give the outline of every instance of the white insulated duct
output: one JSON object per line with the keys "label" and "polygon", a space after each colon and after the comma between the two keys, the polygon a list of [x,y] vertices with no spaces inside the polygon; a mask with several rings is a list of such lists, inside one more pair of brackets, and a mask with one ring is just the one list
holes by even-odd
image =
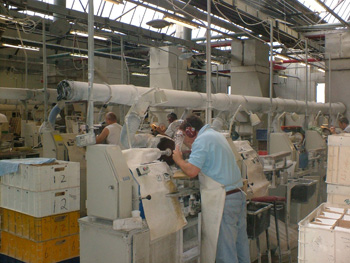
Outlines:
{"label": "white insulated duct", "polygon": [[[116,85],[94,84],[93,95],[94,102],[111,103],[131,106],[141,95],[149,90],[149,88],[133,86],[134,85]],[[212,108],[221,111],[235,111],[240,104],[248,111],[266,113],[270,110],[270,98],[235,95],[230,95],[220,93],[216,94],[212,94]],[[207,98],[205,93],[192,92],[175,90],[161,89],[166,94],[167,102],[163,103],[159,107],[175,107],[195,109],[206,109]],[[59,83],[57,88],[58,96],[57,100],[76,101],[88,100],[88,83],[75,81],[64,80]],[[272,99],[272,112],[295,112],[299,114],[305,113],[306,103],[302,101],[278,98]],[[335,103],[324,103],[308,102],[308,114],[320,112],[324,114],[329,113],[330,105],[333,114],[344,113],[346,109],[345,105],[339,102]],[[151,106],[154,106],[155,102],[150,96]]]}
{"label": "white insulated duct", "polygon": [[[44,102],[44,90],[42,89],[32,89],[16,88],[12,88],[0,87],[0,96],[1,100],[0,102],[3,102],[7,104],[14,103],[19,104],[21,100],[22,101],[26,101],[27,103],[34,104],[43,104]],[[51,102],[56,102],[57,92],[55,89],[48,89],[47,92],[48,100],[51,104]]]}

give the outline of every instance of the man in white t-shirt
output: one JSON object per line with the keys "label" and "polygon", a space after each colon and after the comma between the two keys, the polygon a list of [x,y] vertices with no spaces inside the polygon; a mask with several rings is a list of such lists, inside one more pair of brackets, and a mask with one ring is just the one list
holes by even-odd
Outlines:
{"label": "man in white t-shirt", "polygon": [[345,117],[341,117],[338,122],[339,128],[343,131],[338,131],[338,133],[334,127],[331,127],[331,132],[332,134],[341,133],[350,133],[350,129],[349,120]]}
{"label": "man in white t-shirt", "polygon": [[105,140],[107,144],[111,144],[120,145],[120,137],[122,126],[117,123],[117,119],[115,114],[112,112],[108,112],[105,117],[105,118],[107,125],[102,131],[101,134],[96,137],[96,144],[102,144]]}

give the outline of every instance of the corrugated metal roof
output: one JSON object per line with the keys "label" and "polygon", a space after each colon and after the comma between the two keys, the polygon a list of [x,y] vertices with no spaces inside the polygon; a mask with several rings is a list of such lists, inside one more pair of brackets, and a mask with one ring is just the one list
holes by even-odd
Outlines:
{"label": "corrugated metal roof", "polygon": [[322,6],[322,3],[328,7],[332,10],[340,17],[345,21],[346,21],[350,20],[350,1],[348,0],[306,0],[308,1],[302,0],[298,0],[298,1],[311,10],[317,13],[320,17],[321,18],[329,23],[333,24],[334,23],[340,23],[341,21],[333,15]]}

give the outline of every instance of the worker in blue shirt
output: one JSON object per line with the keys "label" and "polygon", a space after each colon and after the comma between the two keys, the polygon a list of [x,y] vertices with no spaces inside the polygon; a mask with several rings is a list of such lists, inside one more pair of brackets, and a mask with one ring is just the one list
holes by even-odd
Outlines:
{"label": "worker in blue shirt", "polygon": [[190,177],[194,177],[199,176],[201,189],[202,211],[203,222],[202,237],[201,262],[216,263],[250,263],[249,246],[246,228],[246,200],[245,193],[241,190],[242,184],[241,174],[236,162],[234,155],[229,144],[224,136],[203,123],[199,117],[194,115],[187,118],[180,127],[184,135],[184,144],[192,150],[188,161],[183,160],[181,149],[176,148],[173,153],[173,158],[175,162],[182,170],[186,174]]}

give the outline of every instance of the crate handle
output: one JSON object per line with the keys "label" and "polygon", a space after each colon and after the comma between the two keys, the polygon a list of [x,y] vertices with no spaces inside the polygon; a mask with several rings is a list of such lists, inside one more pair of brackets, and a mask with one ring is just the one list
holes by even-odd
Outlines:
{"label": "crate handle", "polygon": [[57,192],[56,194],[55,192],[55,197],[60,196],[66,195],[65,194],[65,192]]}
{"label": "crate handle", "polygon": [[58,216],[54,218],[54,222],[59,222],[64,221],[64,219],[68,216],[66,215],[61,215],[63,216]]}
{"label": "crate handle", "polygon": [[56,245],[61,245],[65,243],[66,241],[66,239],[59,241],[56,242]]}
{"label": "crate handle", "polygon": [[55,167],[54,172],[58,172],[66,170],[65,169],[65,167],[58,167],[60,168],[56,168]]}

